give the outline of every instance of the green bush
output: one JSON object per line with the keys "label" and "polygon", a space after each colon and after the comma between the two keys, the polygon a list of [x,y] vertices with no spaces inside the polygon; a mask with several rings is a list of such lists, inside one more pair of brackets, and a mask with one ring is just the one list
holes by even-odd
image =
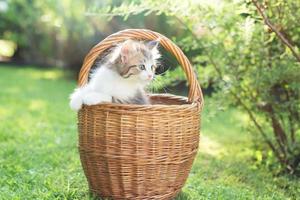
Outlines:
{"label": "green bush", "polygon": [[[168,0],[163,2],[158,0],[124,2],[119,6],[104,10],[99,8],[98,13],[102,14],[106,12],[113,16],[121,15],[126,17],[140,13],[146,14],[153,13],[159,15],[163,14],[168,16],[168,23],[184,31],[181,36],[175,39],[182,49],[187,52],[195,66],[200,81],[204,87],[211,87],[215,90],[214,99],[224,105],[232,104],[241,107],[248,115],[252,122],[249,126],[251,132],[259,134],[261,139],[259,145],[255,148],[263,150],[263,159],[269,160],[267,150],[271,149],[281,167],[281,171],[286,171],[292,174],[300,174],[300,131],[299,127],[300,113],[300,69],[299,60],[297,60],[300,30],[297,25],[300,13],[296,11],[300,8],[300,1],[267,1],[259,2],[264,14],[270,19],[276,29],[290,44],[290,48],[284,44],[270,28],[264,24],[253,2],[240,0],[236,1],[196,1]],[[161,78],[165,83],[175,83],[184,78],[180,70],[172,70]]]}
{"label": "green bush", "polygon": [[73,1],[65,0],[48,0],[44,1],[32,0],[11,0],[3,2],[7,6],[0,10],[0,37],[15,42],[18,48],[15,57],[16,60],[34,64],[56,66],[61,66],[78,69],[81,65],[84,56],[91,47],[93,45],[103,37],[100,27],[106,22],[101,21],[97,23],[94,19],[89,19],[86,15],[86,7],[89,2],[82,0]]}

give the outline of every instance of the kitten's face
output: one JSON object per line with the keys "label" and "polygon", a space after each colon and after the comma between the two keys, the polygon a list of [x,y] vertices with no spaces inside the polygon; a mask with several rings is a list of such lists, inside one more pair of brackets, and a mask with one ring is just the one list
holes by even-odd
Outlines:
{"label": "kitten's face", "polygon": [[157,66],[157,60],[160,55],[157,48],[158,43],[157,41],[153,41],[145,43],[140,42],[131,40],[128,40],[121,44],[118,68],[117,70],[121,76],[125,79],[136,81],[143,83],[149,83],[154,77]]}

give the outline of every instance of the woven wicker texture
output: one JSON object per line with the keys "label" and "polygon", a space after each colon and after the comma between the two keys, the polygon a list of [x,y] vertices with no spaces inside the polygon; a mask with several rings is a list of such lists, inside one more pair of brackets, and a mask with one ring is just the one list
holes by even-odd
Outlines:
{"label": "woven wicker texture", "polygon": [[174,55],[184,70],[190,87],[188,98],[178,96],[162,94],[158,95],[151,95],[152,105],[131,105],[108,103],[90,106],[85,106],[78,112],[79,145],[80,159],[91,191],[102,198],[123,199],[170,199],[176,196],[186,181],[198,148],[200,125],[200,114],[203,104],[203,98],[201,90],[189,61],[179,48],[166,37],[153,31],[141,29],[128,29],[109,36],[97,45],[87,54],[80,72],[78,82],[80,86],[87,82],[90,69],[97,57],[108,48],[127,39],[150,40],[159,39],[162,46]]}

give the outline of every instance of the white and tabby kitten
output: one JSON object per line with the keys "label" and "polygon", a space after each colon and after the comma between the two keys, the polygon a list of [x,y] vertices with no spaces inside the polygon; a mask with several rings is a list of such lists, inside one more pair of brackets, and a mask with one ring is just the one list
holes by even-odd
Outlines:
{"label": "white and tabby kitten", "polygon": [[82,107],[83,104],[90,105],[94,105],[103,102],[108,102],[132,104],[149,104],[149,99],[145,94],[144,87],[152,81],[154,77],[157,64],[157,60],[160,56],[158,49],[158,41],[143,42],[131,40],[126,40],[126,41],[116,46],[106,57],[106,61],[102,64],[98,64],[96,70],[91,75],[89,83],[82,87],[76,88],[70,97],[70,108],[77,111]]}

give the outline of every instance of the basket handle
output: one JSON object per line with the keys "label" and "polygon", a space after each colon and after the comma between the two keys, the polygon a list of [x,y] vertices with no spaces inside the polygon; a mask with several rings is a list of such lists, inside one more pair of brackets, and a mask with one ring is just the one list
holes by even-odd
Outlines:
{"label": "basket handle", "polygon": [[199,84],[190,62],[178,46],[173,43],[170,39],[159,33],[150,30],[144,29],[126,29],[113,34],[107,37],[92,48],[85,58],[81,69],[79,74],[78,85],[82,86],[87,83],[90,70],[94,62],[101,53],[115,44],[123,41],[127,39],[150,40],[154,40],[159,39],[160,43],[164,48],[175,56],[179,63],[182,67],[186,75],[189,85],[189,89],[188,100],[190,103],[195,102],[199,102],[203,105],[203,97],[200,85]]}

